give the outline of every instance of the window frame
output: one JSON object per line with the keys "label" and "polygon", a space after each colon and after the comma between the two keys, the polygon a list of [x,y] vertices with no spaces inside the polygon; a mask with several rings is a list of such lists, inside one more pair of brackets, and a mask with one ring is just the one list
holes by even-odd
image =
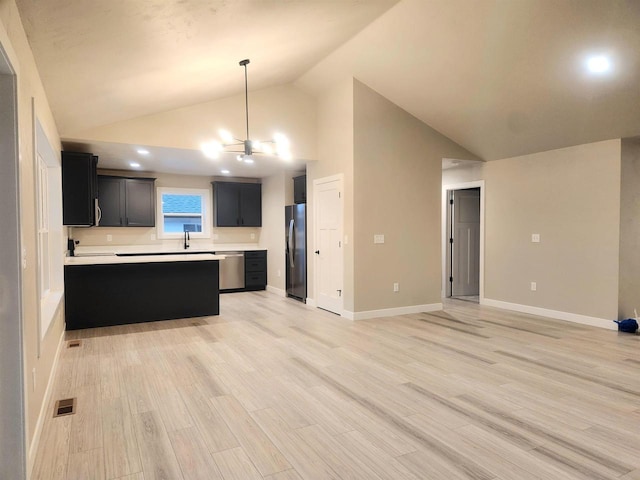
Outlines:
{"label": "window frame", "polygon": [[[174,187],[156,187],[156,235],[158,239],[175,239],[183,237],[184,232],[165,232],[164,216],[162,204],[162,197],[164,194],[179,195],[196,195],[201,197],[202,201],[202,211],[201,215],[202,221],[202,232],[189,232],[191,238],[211,238],[211,231],[212,219],[211,214],[212,210],[211,199],[211,189],[205,189]],[[194,214],[189,214],[189,216],[194,216]]]}
{"label": "window frame", "polygon": [[[39,301],[38,316],[39,341],[45,338],[60,306],[64,292],[64,258],[66,250],[64,243],[64,235],[62,223],[62,216],[61,163],[58,155],[54,152],[41,124],[34,114],[34,166],[36,230],[37,288]],[[38,357],[40,354],[40,341],[38,347]]]}

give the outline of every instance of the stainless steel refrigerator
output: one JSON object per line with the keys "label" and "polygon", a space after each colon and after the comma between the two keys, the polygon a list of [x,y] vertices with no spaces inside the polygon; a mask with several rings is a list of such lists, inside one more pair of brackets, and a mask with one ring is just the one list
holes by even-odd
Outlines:
{"label": "stainless steel refrigerator", "polygon": [[286,286],[287,296],[301,301],[306,303],[307,292],[306,279],[306,204],[298,204],[285,206],[285,216],[286,220],[285,224],[286,252]]}

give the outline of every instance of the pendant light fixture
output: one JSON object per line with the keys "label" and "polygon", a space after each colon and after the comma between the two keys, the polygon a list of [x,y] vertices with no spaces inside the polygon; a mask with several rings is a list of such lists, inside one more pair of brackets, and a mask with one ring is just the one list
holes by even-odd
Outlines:
{"label": "pendant light fixture", "polygon": [[251,140],[249,133],[249,114],[247,65],[250,63],[250,59],[245,59],[239,62],[240,66],[244,67],[245,89],[246,139],[235,138],[228,130],[220,129],[219,133],[221,141],[214,140],[201,145],[201,149],[206,156],[213,159],[218,159],[221,153],[238,153],[236,157],[238,161],[250,164],[254,162],[253,155],[260,154],[275,156],[279,157],[285,160],[291,160],[292,156],[289,149],[290,145],[289,141],[286,136],[277,132],[271,140],[261,141]]}

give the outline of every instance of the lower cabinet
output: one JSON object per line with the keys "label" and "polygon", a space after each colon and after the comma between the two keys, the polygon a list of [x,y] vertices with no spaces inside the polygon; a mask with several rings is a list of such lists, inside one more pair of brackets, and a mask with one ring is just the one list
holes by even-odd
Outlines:
{"label": "lower cabinet", "polygon": [[262,290],[266,289],[267,281],[267,251],[245,251],[245,290]]}

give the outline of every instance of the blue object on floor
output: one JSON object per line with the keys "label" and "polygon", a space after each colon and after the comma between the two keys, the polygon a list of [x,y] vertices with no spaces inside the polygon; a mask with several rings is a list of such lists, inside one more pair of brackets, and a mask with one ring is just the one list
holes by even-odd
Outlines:
{"label": "blue object on floor", "polygon": [[618,331],[630,333],[635,333],[638,329],[638,322],[634,319],[627,319],[623,320],[615,320],[614,322],[618,324]]}

